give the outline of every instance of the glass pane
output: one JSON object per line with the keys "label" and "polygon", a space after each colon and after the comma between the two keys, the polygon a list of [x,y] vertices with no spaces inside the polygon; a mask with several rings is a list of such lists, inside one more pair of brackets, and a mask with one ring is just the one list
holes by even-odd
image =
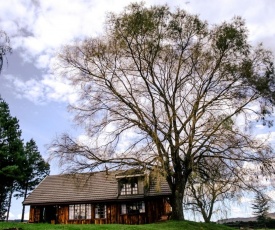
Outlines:
{"label": "glass pane", "polygon": [[127,183],[129,184],[126,184],[126,193],[127,195],[131,194],[131,184]]}
{"label": "glass pane", "polygon": [[125,195],[126,193],[126,189],[125,184],[122,184],[121,189],[121,195]]}
{"label": "glass pane", "polygon": [[134,183],[132,189],[132,194],[138,194],[138,188],[137,183]]}
{"label": "glass pane", "polygon": [[91,219],[91,204],[86,204],[86,219]]}
{"label": "glass pane", "polygon": [[103,218],[106,218],[107,216],[107,212],[106,205],[103,206],[104,210],[104,214]]}
{"label": "glass pane", "polygon": [[[136,202],[128,203],[126,206],[126,213],[145,213],[145,204],[142,200],[142,202]],[[121,207],[122,209],[122,206]]]}
{"label": "glass pane", "polygon": [[140,213],[145,213],[145,203],[143,201],[141,202]]}
{"label": "glass pane", "polygon": [[80,205],[79,204],[75,205],[74,213],[75,211],[74,215],[75,213],[74,219],[79,219],[80,217]]}
{"label": "glass pane", "polygon": [[97,204],[99,205],[96,205],[95,212],[95,218],[106,218],[106,205],[101,204]]}
{"label": "glass pane", "polygon": [[85,204],[81,204],[80,206],[79,219],[85,219]]}
{"label": "glass pane", "polygon": [[74,205],[69,205],[69,220],[73,220],[74,218]]}
{"label": "glass pane", "polygon": [[126,214],[127,213],[126,210],[126,204],[122,204],[121,207],[121,214]]}

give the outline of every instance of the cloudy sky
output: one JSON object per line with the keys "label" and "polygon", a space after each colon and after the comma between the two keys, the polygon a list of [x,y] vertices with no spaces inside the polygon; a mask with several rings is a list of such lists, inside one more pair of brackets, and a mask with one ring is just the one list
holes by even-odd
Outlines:
{"label": "cloudy sky", "polygon": [[[46,147],[55,137],[63,132],[75,133],[80,131],[73,126],[72,116],[67,110],[68,103],[74,99],[73,91],[65,84],[56,78],[51,68],[56,54],[61,46],[75,40],[97,35],[102,32],[105,17],[107,12],[119,12],[131,2],[140,2],[128,0],[45,0],[1,0],[0,5],[0,29],[7,33],[10,39],[13,50],[12,54],[7,56],[0,78],[0,95],[9,105],[12,116],[18,117],[24,140],[28,142],[32,137],[38,145],[40,151],[45,159],[48,157]],[[252,44],[263,42],[265,47],[275,52],[275,0],[179,0],[168,1],[158,0],[145,0],[146,5],[167,4],[172,8],[179,7],[199,15],[201,19],[208,21],[210,25],[222,22],[236,16],[241,16],[245,19],[249,32],[249,39]],[[19,218],[21,211],[21,200],[14,200],[11,212],[11,219]],[[246,216],[251,214],[251,210],[237,206],[232,209],[231,216]],[[58,167],[52,163],[52,174],[59,173]]]}

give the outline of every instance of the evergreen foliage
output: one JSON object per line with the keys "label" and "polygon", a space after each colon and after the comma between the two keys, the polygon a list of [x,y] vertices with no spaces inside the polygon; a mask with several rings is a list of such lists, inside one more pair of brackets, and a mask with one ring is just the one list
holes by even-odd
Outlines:
{"label": "evergreen foliage", "polygon": [[252,209],[254,209],[253,215],[257,216],[257,220],[259,224],[261,224],[265,225],[268,219],[268,211],[270,207],[269,205],[270,201],[270,198],[264,194],[258,192],[255,197],[254,202],[252,205]]}
{"label": "evergreen foliage", "polygon": [[[17,182],[16,188],[16,192],[19,192],[14,196],[18,197],[22,197],[25,199],[29,192],[33,190],[50,172],[50,166],[42,157],[34,140],[32,139],[24,145],[24,150],[25,158],[23,164],[24,164],[24,168],[23,175],[22,179]],[[24,207],[23,205],[22,216],[21,221],[25,220],[24,219]]]}
{"label": "evergreen foliage", "polygon": [[[10,111],[7,103],[0,97],[0,183],[0,220],[8,218],[11,201],[14,192],[17,192],[16,197],[23,197],[25,198],[29,191],[33,190],[50,171],[50,167],[48,163],[44,161],[40,153],[34,140],[32,139],[24,145],[23,141],[21,138],[21,132],[17,118],[10,115]],[[24,214],[24,206],[22,212]]]}
{"label": "evergreen foliage", "polygon": [[0,220],[4,219],[9,205],[8,194],[12,194],[15,181],[22,179],[22,173],[24,169],[23,163],[24,159],[23,142],[21,138],[21,130],[20,130],[17,118],[11,116],[8,105],[1,97],[0,100],[0,182]]}

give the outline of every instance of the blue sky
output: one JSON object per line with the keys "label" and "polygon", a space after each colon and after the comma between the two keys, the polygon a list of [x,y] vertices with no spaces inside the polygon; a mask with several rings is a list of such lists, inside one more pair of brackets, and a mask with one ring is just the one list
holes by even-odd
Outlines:
{"label": "blue sky", "polygon": [[[107,12],[119,12],[131,2],[141,2],[128,0],[45,0],[11,0],[7,1],[1,0],[0,5],[0,30],[4,30],[10,37],[13,53],[7,56],[0,78],[0,95],[9,105],[12,116],[18,117],[23,139],[28,142],[32,137],[36,142],[43,157],[48,159],[47,147],[55,137],[63,132],[67,132],[80,134],[82,131],[73,126],[72,115],[67,110],[68,103],[74,101],[74,90],[55,76],[53,69],[54,60],[60,46],[85,37],[99,35],[102,30],[105,16]],[[201,19],[208,21],[210,25],[230,19],[235,16],[241,16],[245,19],[249,32],[249,40],[253,45],[261,42],[275,53],[275,1],[271,0],[202,0],[175,0],[171,1],[153,0],[145,0],[146,5],[163,4],[167,3],[172,8],[179,7],[199,15]],[[251,210],[247,207],[249,200],[244,199],[243,206],[232,206],[230,216],[247,216],[251,214]],[[13,200],[10,218],[15,219],[21,215],[21,200]],[[61,172],[56,164],[51,163],[51,173],[56,174]],[[266,131],[259,126],[259,130],[264,136]],[[272,129],[268,131],[274,140]]]}

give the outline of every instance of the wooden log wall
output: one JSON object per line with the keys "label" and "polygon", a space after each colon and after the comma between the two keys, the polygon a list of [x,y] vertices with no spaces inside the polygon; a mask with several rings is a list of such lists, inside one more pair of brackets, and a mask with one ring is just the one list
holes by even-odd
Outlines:
{"label": "wooden log wall", "polygon": [[39,207],[31,206],[30,211],[29,218],[29,222],[32,223],[36,223],[41,222],[41,217],[42,213],[41,211],[41,207]]}
{"label": "wooden log wall", "polygon": [[163,198],[153,198],[145,200],[145,213],[139,213],[121,214],[121,204],[114,203],[110,203],[106,205],[106,218],[95,219],[95,206],[93,203],[91,206],[91,219],[83,219],[69,220],[69,205],[47,206],[30,206],[30,213],[29,222],[33,223],[45,221],[50,223],[71,224],[69,223],[80,224],[113,224],[117,223],[126,224],[139,224],[152,223],[160,220],[163,215],[167,215],[171,210],[169,203]]}

